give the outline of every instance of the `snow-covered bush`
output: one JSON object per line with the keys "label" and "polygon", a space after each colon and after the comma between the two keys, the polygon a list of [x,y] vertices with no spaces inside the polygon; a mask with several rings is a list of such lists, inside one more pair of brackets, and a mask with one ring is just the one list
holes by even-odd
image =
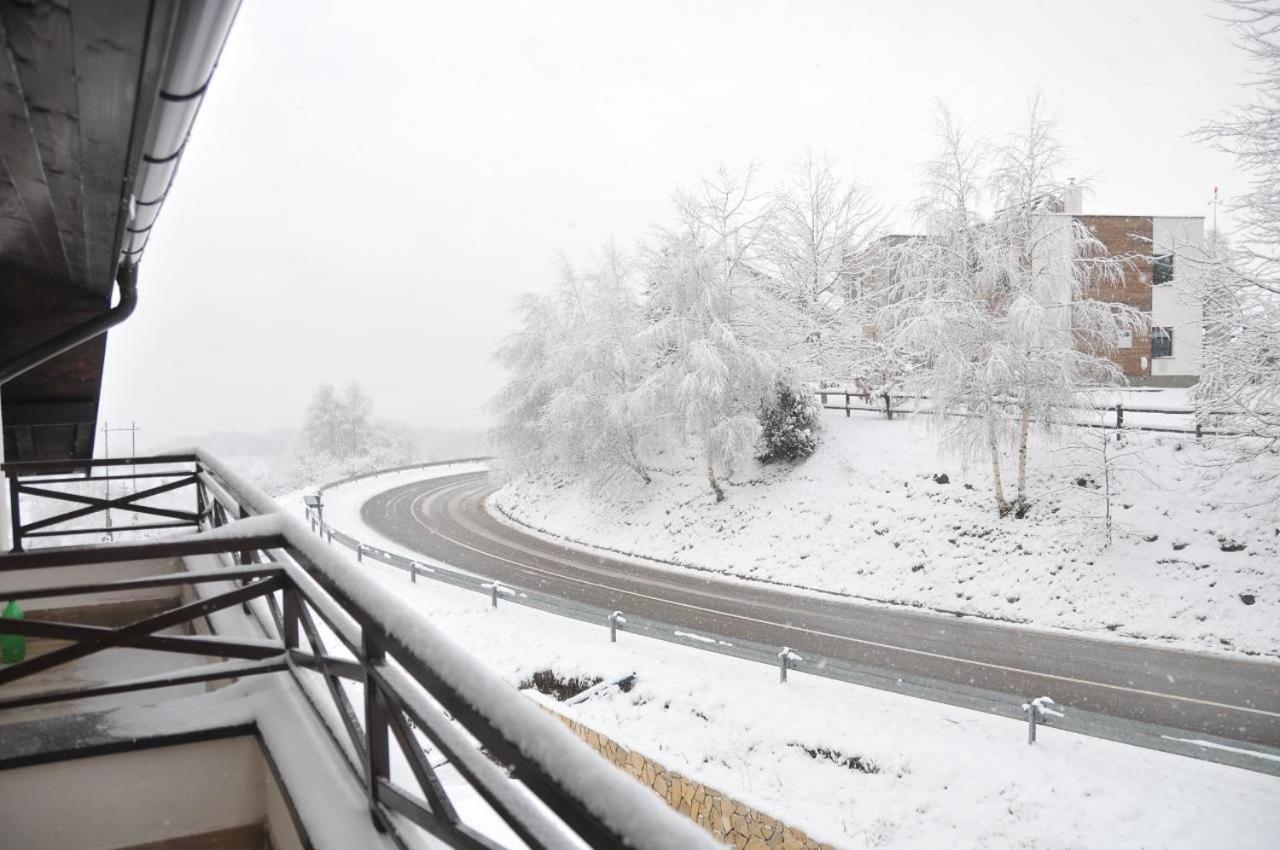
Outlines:
{"label": "snow-covered bush", "polygon": [[784,382],[778,382],[773,396],[762,408],[759,416],[761,429],[757,459],[764,463],[784,461],[792,462],[810,457],[817,448],[816,432],[820,421],[820,408],[814,401],[811,393],[803,390],[798,391]]}

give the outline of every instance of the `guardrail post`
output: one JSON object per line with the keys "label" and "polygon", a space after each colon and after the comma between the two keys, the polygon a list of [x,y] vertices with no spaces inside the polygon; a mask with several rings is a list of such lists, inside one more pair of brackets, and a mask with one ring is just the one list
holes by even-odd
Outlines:
{"label": "guardrail post", "polygon": [[1036,743],[1037,723],[1042,719],[1047,723],[1047,717],[1064,717],[1063,713],[1048,707],[1055,704],[1053,700],[1045,695],[1034,699],[1027,703],[1022,704],[1022,708],[1028,719],[1028,736],[1027,741],[1029,745]]}
{"label": "guardrail post", "polygon": [[356,547],[357,562],[363,562],[363,544],[357,542]]}
{"label": "guardrail post", "polygon": [[332,528],[326,529],[327,533],[327,541],[331,546],[333,542],[333,532]]}
{"label": "guardrail post", "polygon": [[619,625],[625,625],[626,621],[621,612],[615,610],[609,615],[608,619],[610,627],[610,643],[617,643],[617,629]]}
{"label": "guardrail post", "polygon": [[498,606],[499,584],[495,581],[491,586],[491,606],[496,609]]}
{"label": "guardrail post", "polygon": [[779,665],[779,679],[780,683],[787,683],[787,673],[790,662],[797,661],[803,661],[802,657],[794,653],[789,647],[785,647],[778,653]]}
{"label": "guardrail post", "polygon": [[410,562],[411,583],[416,584],[417,576],[417,566],[416,562]]}

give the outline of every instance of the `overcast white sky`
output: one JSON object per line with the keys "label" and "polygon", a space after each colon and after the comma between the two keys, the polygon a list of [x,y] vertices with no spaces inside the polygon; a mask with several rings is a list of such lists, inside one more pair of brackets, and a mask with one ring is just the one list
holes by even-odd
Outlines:
{"label": "overcast white sky", "polygon": [[131,321],[110,334],[102,418],[139,423],[147,445],[214,430],[295,426],[315,384],[359,379],[374,396],[378,415],[423,424],[483,427],[483,405],[501,379],[488,354],[512,326],[509,308],[517,293],[553,283],[558,250],[581,257],[607,238],[628,245],[667,216],[671,194],[720,161],[782,169],[805,147],[836,156],[845,174],[872,185],[900,230],[911,226],[903,211],[916,192],[917,166],[932,153],[931,108],[941,99],[979,132],[998,134],[1017,124],[1030,92],[1042,87],[1080,174],[1096,182],[1085,211],[1206,215],[1212,186],[1239,187],[1228,159],[1188,140],[1187,131],[1241,99],[1247,64],[1207,0],[826,2],[462,3],[246,0],[140,271],[140,306]]}

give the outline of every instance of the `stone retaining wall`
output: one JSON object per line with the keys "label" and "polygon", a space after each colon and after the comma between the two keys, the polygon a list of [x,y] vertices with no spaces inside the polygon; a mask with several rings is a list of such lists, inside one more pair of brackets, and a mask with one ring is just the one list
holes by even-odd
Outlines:
{"label": "stone retaining wall", "polygon": [[712,788],[668,769],[637,751],[631,750],[578,722],[552,711],[568,728],[595,750],[617,766],[638,779],[662,797],[668,804],[706,829],[718,840],[739,850],[836,850],[830,845],[820,843],[797,828],[791,827]]}

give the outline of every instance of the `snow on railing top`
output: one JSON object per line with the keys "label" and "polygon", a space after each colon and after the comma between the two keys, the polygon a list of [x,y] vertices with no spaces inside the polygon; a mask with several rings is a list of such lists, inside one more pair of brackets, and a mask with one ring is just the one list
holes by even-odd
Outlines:
{"label": "snow on railing top", "polygon": [[[655,795],[599,757],[579,739],[475,659],[405,600],[367,577],[350,558],[340,554],[309,533],[305,523],[285,511],[254,484],[202,449],[191,453],[232,491],[244,507],[261,516],[237,522],[206,534],[280,534],[313,565],[324,585],[341,603],[344,596],[356,609],[347,613],[366,624],[371,621],[399,645],[407,657],[399,659],[414,680],[426,674],[462,697],[469,707],[538,766],[588,813],[617,833],[630,847],[658,850],[717,846],[708,834],[672,810]],[[432,690],[419,680],[425,694]]]}

